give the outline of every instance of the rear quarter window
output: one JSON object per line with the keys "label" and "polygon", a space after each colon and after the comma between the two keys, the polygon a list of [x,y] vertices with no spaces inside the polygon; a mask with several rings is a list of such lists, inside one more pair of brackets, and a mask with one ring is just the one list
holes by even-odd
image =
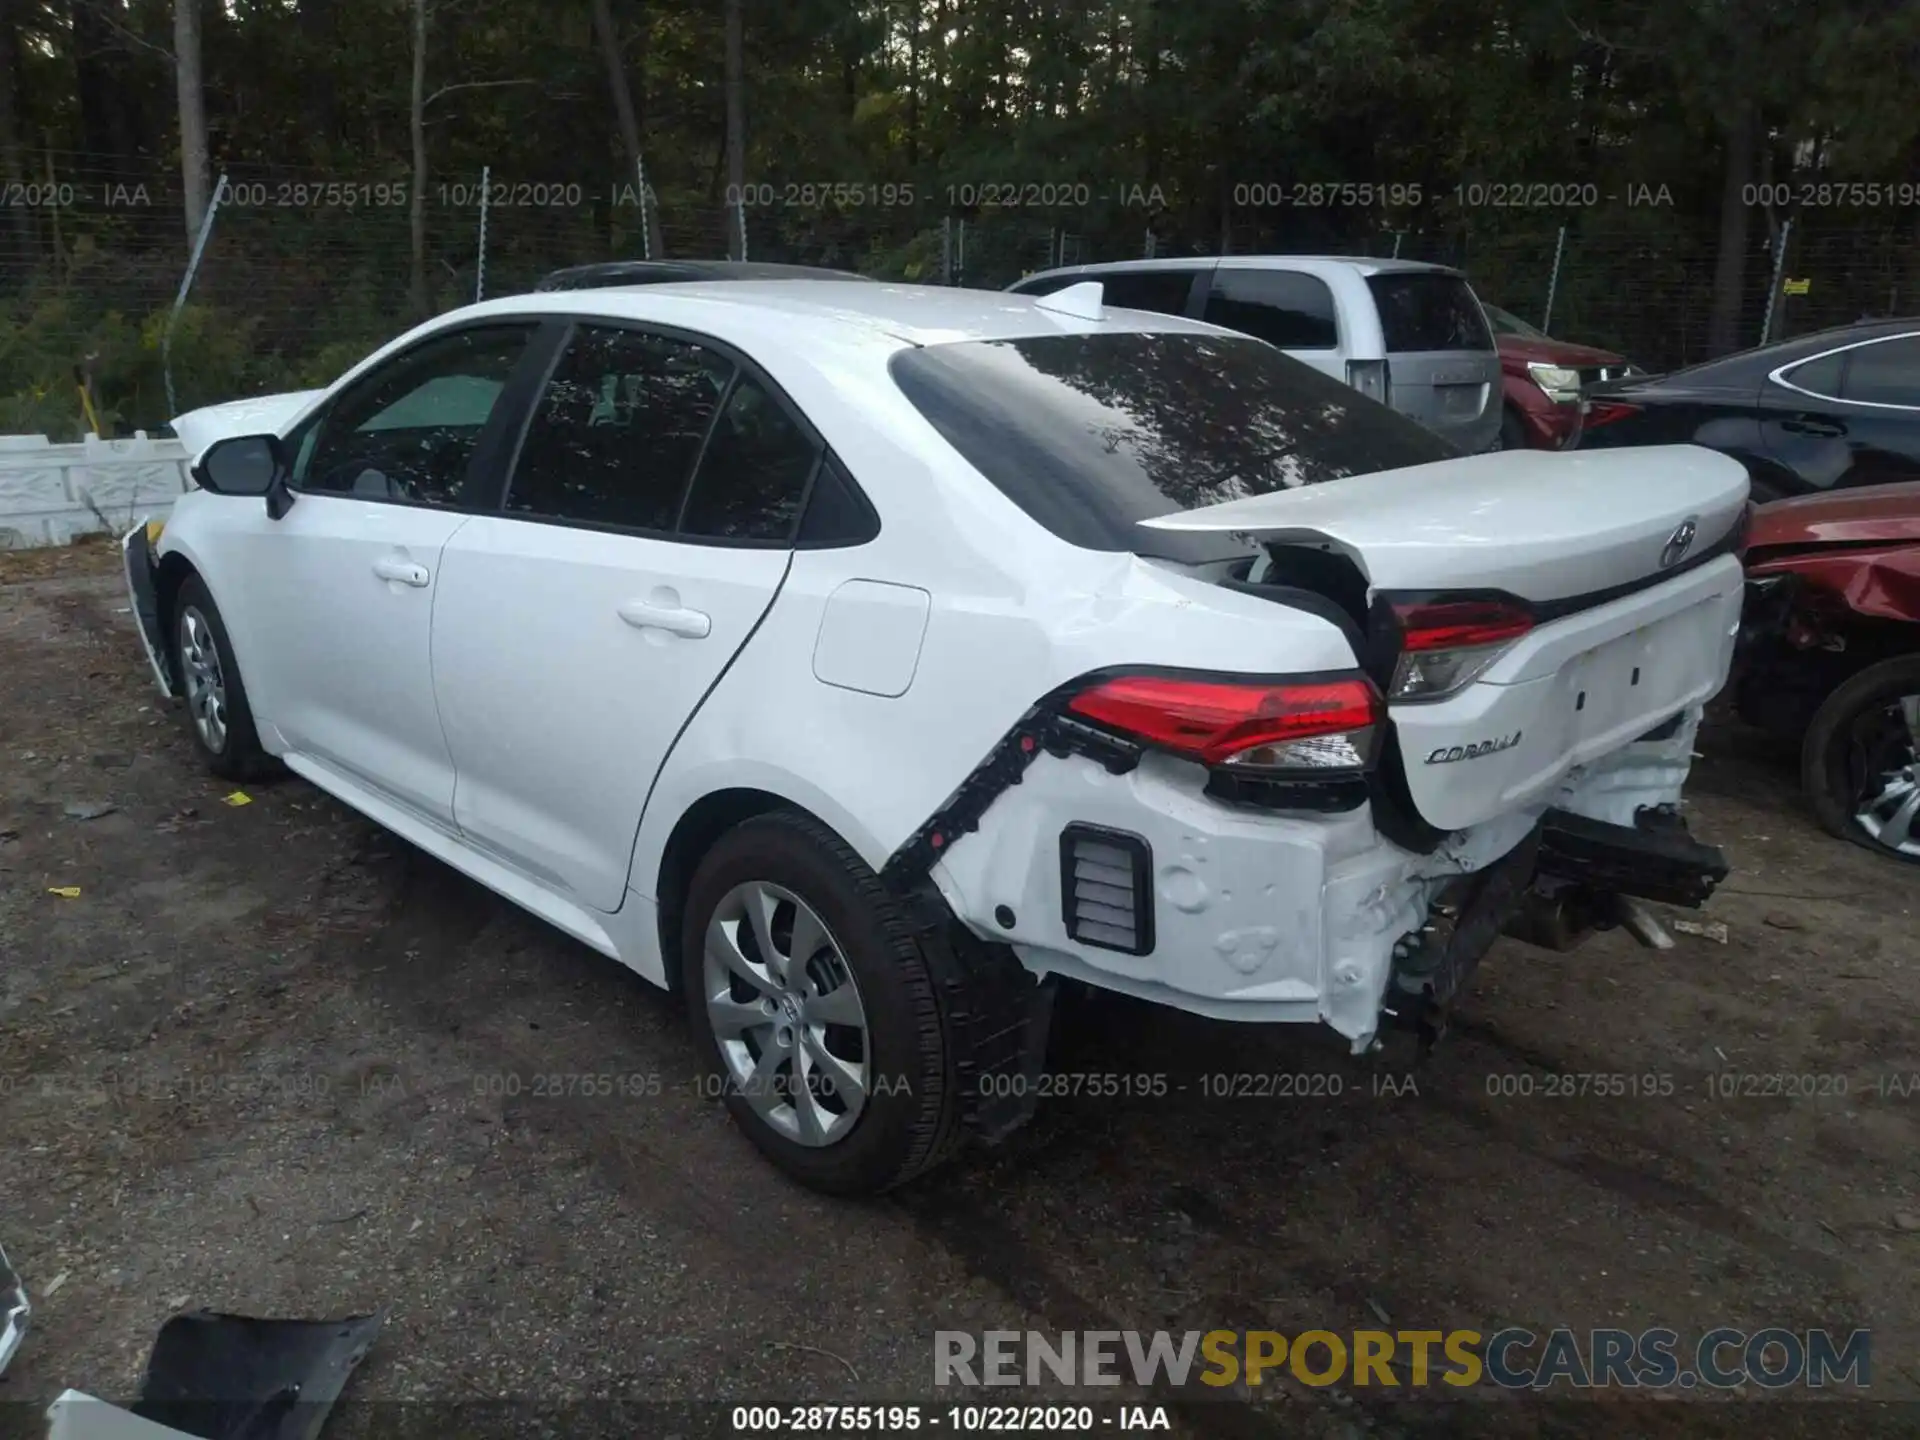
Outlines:
{"label": "rear quarter window", "polygon": [[1385,345],[1388,354],[1459,350],[1494,350],[1494,340],[1477,301],[1466,281],[1458,276],[1432,272],[1404,272],[1371,275],[1367,282],[1382,323]]}

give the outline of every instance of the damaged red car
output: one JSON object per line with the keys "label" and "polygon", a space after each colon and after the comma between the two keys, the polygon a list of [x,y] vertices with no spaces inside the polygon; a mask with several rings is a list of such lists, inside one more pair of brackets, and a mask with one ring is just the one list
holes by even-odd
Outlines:
{"label": "damaged red car", "polygon": [[1764,730],[1800,741],[1802,784],[1816,816],[1829,832],[1909,863],[1920,864],[1920,482],[1778,501],[1756,510],[1747,553],[1748,584],[1735,703],[1740,718]]}

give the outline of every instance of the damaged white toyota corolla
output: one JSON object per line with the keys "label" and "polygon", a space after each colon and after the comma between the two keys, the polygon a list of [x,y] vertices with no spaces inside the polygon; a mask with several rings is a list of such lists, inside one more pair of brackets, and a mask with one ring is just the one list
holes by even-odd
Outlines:
{"label": "damaged white toyota corolla", "polygon": [[925,1170],[968,1134],[998,1137],[1025,1117],[1060,977],[1231,1021],[1326,1021],[1363,1051],[1390,1021],[1433,1028],[1500,930],[1556,946],[1637,913],[1629,896],[1698,904],[1726,872],[1718,852],[1689,838],[1677,812],[1701,706],[1724,682],[1738,621],[1748,480],[1738,463],[1694,447],[1459,458],[1426,430],[1261,342],[1179,318],[1102,308],[1093,284],[1042,298],[846,281],[670,285],[504,298],[438,318],[380,350],[327,391],[183,416],[198,481],[162,530],[127,537],[128,576],[156,673],[220,775],[251,776],[273,760],[655,983],[679,988],[739,1125],[785,1171],[833,1192],[884,1188]]}

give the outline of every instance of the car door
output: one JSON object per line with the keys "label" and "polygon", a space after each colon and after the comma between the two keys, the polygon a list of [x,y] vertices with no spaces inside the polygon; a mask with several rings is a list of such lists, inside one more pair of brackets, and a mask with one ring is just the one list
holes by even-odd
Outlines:
{"label": "car door", "polygon": [[1771,373],[1766,381],[1761,435],[1768,452],[1813,491],[1920,479],[1920,333],[1874,338],[1816,355]]}
{"label": "car door", "polygon": [[270,717],[291,759],[310,763],[451,829],[454,771],[434,703],[430,657],[430,625],[442,548],[471,514],[472,486],[495,462],[502,394],[528,350],[533,325],[494,325],[439,333],[373,369],[303,422],[288,439],[294,505],[276,522],[262,515],[235,549],[243,575],[237,592],[254,649],[244,663],[262,673]]}
{"label": "car door", "polygon": [[764,615],[786,576],[795,524],[822,449],[810,429],[762,377],[716,346],[680,334],[583,322],[575,327],[533,408],[501,509],[464,525],[445,547],[433,630],[434,688],[456,770],[455,819],[467,841],[583,905],[613,912],[623,901],[633,840],[649,789],[679,733]]}

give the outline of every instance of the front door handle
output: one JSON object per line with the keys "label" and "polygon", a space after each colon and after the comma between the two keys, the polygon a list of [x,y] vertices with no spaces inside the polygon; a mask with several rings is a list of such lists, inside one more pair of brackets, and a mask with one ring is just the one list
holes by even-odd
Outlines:
{"label": "front door handle", "polygon": [[373,573],[379,578],[418,588],[426,587],[430,581],[430,574],[425,566],[393,556],[387,556],[376,560],[373,566]]}
{"label": "front door handle", "polygon": [[673,605],[659,604],[635,600],[621,605],[617,613],[624,622],[639,629],[655,629],[687,639],[705,639],[711,632],[711,618],[706,613]]}

